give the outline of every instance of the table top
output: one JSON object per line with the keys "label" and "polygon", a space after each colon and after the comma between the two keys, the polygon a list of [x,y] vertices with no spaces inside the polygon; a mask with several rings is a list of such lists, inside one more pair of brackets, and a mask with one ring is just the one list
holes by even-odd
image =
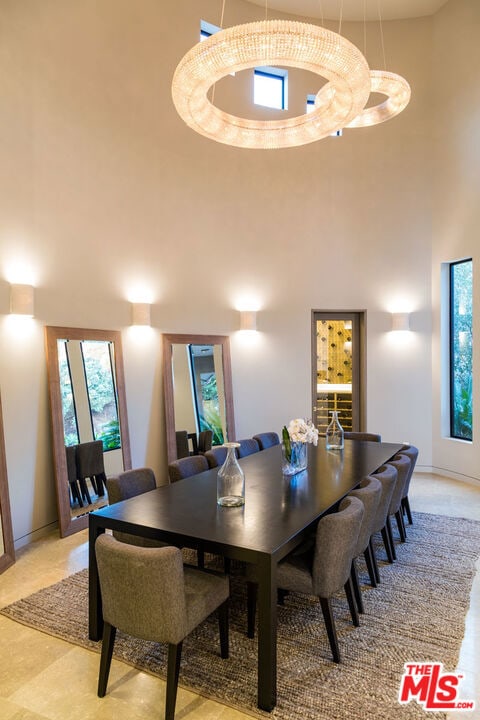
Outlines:
{"label": "table top", "polygon": [[294,476],[283,476],[281,468],[281,446],[276,446],[239,460],[245,474],[245,505],[240,507],[219,507],[216,502],[216,468],[96,511],[90,514],[90,522],[100,527],[114,529],[195,547],[199,540],[212,552],[221,552],[231,557],[246,560],[252,553],[252,562],[259,553],[272,556],[279,560],[298,543],[311,524],[332,508],[367,475],[377,469],[400,450],[400,444],[352,441],[346,440],[343,451],[327,451],[321,439],[318,447],[308,445],[308,469]]}

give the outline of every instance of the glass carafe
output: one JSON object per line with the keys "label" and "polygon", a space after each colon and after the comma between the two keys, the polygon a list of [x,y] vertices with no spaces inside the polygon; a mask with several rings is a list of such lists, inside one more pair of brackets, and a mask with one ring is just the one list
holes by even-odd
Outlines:
{"label": "glass carafe", "polygon": [[332,417],[331,421],[326,430],[326,450],[339,450],[344,448],[344,431],[338,419],[338,411],[331,411]]}
{"label": "glass carafe", "polygon": [[239,443],[224,443],[227,448],[227,455],[224,463],[218,471],[217,480],[217,504],[221,506],[233,507],[243,505],[245,501],[245,477],[243,471],[238,462],[235,452],[235,448],[240,447]]}

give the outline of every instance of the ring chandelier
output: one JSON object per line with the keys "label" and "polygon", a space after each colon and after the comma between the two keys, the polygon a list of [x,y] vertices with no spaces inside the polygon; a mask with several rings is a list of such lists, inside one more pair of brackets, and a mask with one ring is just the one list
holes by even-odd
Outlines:
{"label": "ring chandelier", "polygon": [[[178,113],[189,127],[212,140],[241,148],[268,149],[298,146],[322,139],[345,127],[360,127],[383,122],[401,112],[410,100],[410,87],[403,78],[393,73],[370,70],[365,58],[358,48],[341,35],[316,25],[287,20],[267,20],[234,26],[220,31],[195,45],[181,60],[174,73],[172,84],[172,98]],[[261,121],[235,116],[216,107],[208,98],[208,92],[221,78],[234,72],[261,66],[279,66],[294,67],[312,72],[327,80],[316,96],[313,112],[282,120]],[[388,99],[377,106],[364,108],[372,91],[387,95]]]}

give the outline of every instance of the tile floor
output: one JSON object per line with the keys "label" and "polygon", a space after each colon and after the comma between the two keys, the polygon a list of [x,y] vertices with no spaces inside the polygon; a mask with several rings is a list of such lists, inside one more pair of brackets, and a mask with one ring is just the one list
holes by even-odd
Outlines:
{"label": "tile floor", "polygon": [[[113,660],[108,692],[104,700],[96,697],[99,655],[33,630],[0,616],[0,720],[140,720],[163,717],[165,683],[135,669]],[[57,532],[28,546],[17,553],[17,562],[0,577],[0,606],[10,603],[87,566],[87,536],[84,532],[59,540]],[[410,495],[412,510],[459,516],[480,520],[480,483],[470,484],[431,475],[417,474],[411,482]],[[451,714],[448,719],[478,720],[480,716],[480,562],[471,597],[471,607],[466,620],[466,630],[458,668],[466,676],[461,688],[461,699],[476,700],[476,711]],[[248,716],[179,688],[176,720],[246,720]],[[399,705],[398,718],[402,714]]]}

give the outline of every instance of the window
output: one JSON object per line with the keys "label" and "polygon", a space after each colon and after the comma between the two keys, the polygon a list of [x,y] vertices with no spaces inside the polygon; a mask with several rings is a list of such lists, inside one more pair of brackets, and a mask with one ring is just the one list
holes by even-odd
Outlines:
{"label": "window", "polygon": [[200,24],[200,42],[221,30],[221,28],[208,22],[201,19]]}
{"label": "window", "polygon": [[[315,95],[311,94],[310,93],[307,97],[306,108],[306,112],[307,114],[311,112],[315,109]],[[339,129],[330,135],[336,137],[341,137],[343,133],[343,129]]]}
{"label": "window", "polygon": [[288,108],[287,97],[287,92],[288,72],[277,68],[263,67],[254,69],[254,104],[276,109],[284,110]]}
{"label": "window", "polygon": [[81,341],[81,348],[87,393],[94,439],[102,440],[104,451],[117,449],[121,447],[119,422],[112,360],[110,343],[99,341]]}
{"label": "window", "polygon": [[472,272],[472,260],[468,259],[450,264],[450,433],[451,437],[471,441],[473,436],[472,417],[472,301],[473,295]]}
{"label": "window", "polygon": [[73,388],[71,371],[66,340],[58,340],[57,344],[59,364],[60,388],[62,406],[65,446],[75,445],[79,443],[78,423]]}

